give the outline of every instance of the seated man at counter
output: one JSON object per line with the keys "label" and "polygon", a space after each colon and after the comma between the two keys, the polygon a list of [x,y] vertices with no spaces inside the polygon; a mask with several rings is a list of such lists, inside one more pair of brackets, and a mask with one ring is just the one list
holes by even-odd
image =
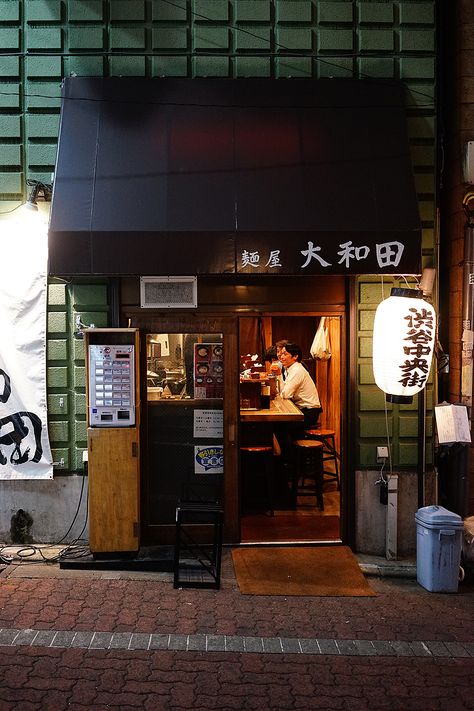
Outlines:
{"label": "seated man at counter", "polygon": [[297,344],[287,342],[285,346],[280,350],[279,357],[286,373],[285,380],[280,375],[280,396],[285,399],[291,399],[298,408],[303,412],[304,418],[303,429],[314,428],[317,424],[319,416],[322,410],[318,392],[315,384],[305,366],[301,363],[302,353],[301,349]]}
{"label": "seated man at counter", "polygon": [[279,349],[279,358],[283,366],[285,374],[285,380],[283,375],[279,375],[280,397],[284,399],[291,399],[296,406],[300,409],[304,417],[304,421],[292,424],[283,422],[275,425],[274,432],[281,449],[280,466],[280,475],[278,485],[281,494],[284,498],[288,497],[288,473],[293,479],[296,469],[296,463],[292,444],[294,440],[306,437],[303,430],[317,426],[319,416],[322,411],[318,392],[315,384],[306,368],[301,362],[302,352],[300,346],[293,343],[288,342]]}

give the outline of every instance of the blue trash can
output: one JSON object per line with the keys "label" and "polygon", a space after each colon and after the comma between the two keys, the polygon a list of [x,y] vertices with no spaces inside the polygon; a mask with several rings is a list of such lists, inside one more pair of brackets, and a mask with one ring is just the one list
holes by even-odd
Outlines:
{"label": "blue trash can", "polygon": [[430,592],[457,592],[458,588],[461,551],[462,545],[463,521],[460,516],[440,506],[435,505],[420,508],[415,515],[417,527],[417,582]]}

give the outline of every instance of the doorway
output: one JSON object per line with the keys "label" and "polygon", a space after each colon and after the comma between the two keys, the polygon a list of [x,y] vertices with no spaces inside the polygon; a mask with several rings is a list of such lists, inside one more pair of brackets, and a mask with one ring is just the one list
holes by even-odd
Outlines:
{"label": "doorway", "polygon": [[[277,313],[243,316],[239,317],[239,351],[242,356],[257,356],[263,364],[264,354],[269,347],[284,339],[299,344],[303,354],[302,361],[316,384],[322,407],[319,423],[321,432],[332,433],[333,439],[327,439],[326,444],[332,445],[336,453],[334,458],[325,446],[323,490],[324,509],[319,508],[316,496],[296,496],[296,505],[288,506],[288,497],[276,495],[273,517],[268,514],[256,477],[253,491],[244,478],[248,476],[247,471],[241,471],[242,504],[241,509],[241,543],[308,542],[331,542],[341,540],[341,495],[343,488],[344,457],[341,448],[343,422],[342,417],[344,397],[343,382],[344,353],[343,334],[343,314],[327,313]],[[324,316],[331,346],[331,357],[328,361],[315,360],[311,355],[311,346],[322,317]],[[274,448],[273,475],[278,483],[277,490],[286,490],[285,474],[282,469],[278,451]],[[241,422],[241,436],[245,425]]]}
{"label": "doorway", "polygon": [[[220,409],[223,414],[222,440],[224,456],[224,539],[227,543],[289,541],[315,541],[338,540],[341,536],[341,506],[345,489],[344,469],[345,457],[340,444],[344,441],[345,390],[343,386],[345,369],[345,314],[339,311],[279,313],[275,311],[256,314],[176,312],[168,314],[130,310],[123,315],[140,329],[141,346],[140,369],[142,375],[140,387],[141,409],[141,509],[140,516],[141,540],[144,545],[173,544],[175,531],[174,507],[180,492],[180,477],[185,471],[184,465],[177,468],[173,452],[181,456],[194,449],[194,409],[201,406],[194,398],[180,397],[189,394],[181,382],[187,378],[184,363],[168,363],[164,354],[177,361],[184,352],[186,334],[197,334],[197,341],[206,334],[221,340],[223,348],[224,399],[206,400],[204,409]],[[239,444],[241,425],[239,418],[239,355],[244,352],[261,353],[277,339],[298,338],[304,354],[304,360],[317,384],[323,407],[321,422],[335,430],[337,450],[339,454],[341,488],[331,494],[332,484],[326,483],[324,493],[324,516],[319,515],[309,498],[296,512],[287,512],[289,519],[285,522],[281,510],[273,520],[256,511],[256,529],[251,530],[252,519],[242,516]],[[323,315],[327,317],[333,356],[328,364],[314,362],[309,356],[310,348],[319,320]],[[157,405],[150,402],[159,388],[164,388],[164,371],[170,371],[169,395],[175,395]],[[329,525],[330,511],[334,511],[331,530],[314,529],[316,525]],[[152,443],[157,426],[163,441]],[[190,472],[191,465],[188,457],[185,472]],[[183,439],[175,439],[179,431]],[[149,398],[148,387],[152,389]]]}

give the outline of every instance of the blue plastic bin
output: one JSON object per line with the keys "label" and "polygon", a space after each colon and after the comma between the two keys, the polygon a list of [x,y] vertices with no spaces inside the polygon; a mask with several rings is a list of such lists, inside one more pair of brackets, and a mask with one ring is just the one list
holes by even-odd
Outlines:
{"label": "blue plastic bin", "polygon": [[415,515],[417,527],[417,582],[430,592],[457,592],[458,588],[460,560],[462,544],[463,521],[460,516],[440,506],[435,505],[420,508]]}

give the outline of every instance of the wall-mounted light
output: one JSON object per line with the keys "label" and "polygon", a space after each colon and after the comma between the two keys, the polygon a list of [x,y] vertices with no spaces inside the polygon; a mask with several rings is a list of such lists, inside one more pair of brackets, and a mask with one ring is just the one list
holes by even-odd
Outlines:
{"label": "wall-mounted light", "polygon": [[46,201],[51,201],[52,186],[35,180],[26,180],[27,184],[31,189],[24,207],[30,210],[38,211],[37,201],[40,196]]}
{"label": "wall-mounted light", "polygon": [[32,188],[30,192],[26,202],[24,205],[25,208],[36,211],[38,210],[37,201],[39,191],[39,187],[36,183]]}
{"label": "wall-mounted light", "polygon": [[378,305],[375,316],[373,340],[373,371],[377,386],[386,393],[387,402],[408,404],[412,402],[413,396],[425,387],[429,376],[435,343],[436,325],[436,315],[433,305],[423,299],[422,291],[405,288],[392,288],[390,296]]}

